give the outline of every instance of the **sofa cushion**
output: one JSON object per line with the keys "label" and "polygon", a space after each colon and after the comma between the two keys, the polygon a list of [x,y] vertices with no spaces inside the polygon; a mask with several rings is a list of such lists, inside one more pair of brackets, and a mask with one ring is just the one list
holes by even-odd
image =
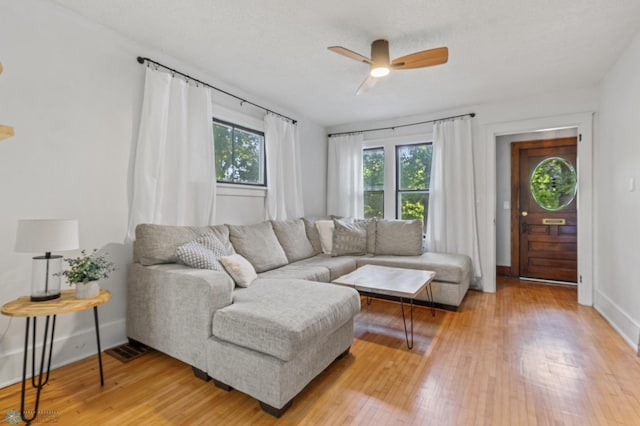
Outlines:
{"label": "sofa cushion", "polygon": [[356,257],[347,256],[333,257],[323,254],[321,254],[295,263],[292,265],[307,267],[323,267],[328,269],[330,273],[329,282],[356,269],[357,266],[356,261]]}
{"label": "sofa cushion", "polygon": [[220,258],[220,262],[226,271],[233,279],[237,286],[242,287],[248,287],[258,278],[255,270],[253,267],[245,258],[238,254],[234,254],[229,256],[224,256]]}
{"label": "sofa cushion", "polygon": [[353,320],[360,308],[360,299],[358,293],[353,289],[336,285],[302,280],[257,279],[251,287],[234,291],[234,304],[214,312],[212,333],[216,338],[287,361],[292,359],[313,341],[326,337],[348,322]]}
{"label": "sofa cushion", "polygon": [[465,255],[427,252],[417,256],[397,256],[385,255],[370,257],[361,257],[355,258],[358,267],[368,264],[393,267],[434,271],[436,274],[435,281],[455,283],[459,283],[467,280],[472,270],[471,259]]}
{"label": "sofa cushion", "polygon": [[315,222],[315,225],[318,232],[322,248],[322,252],[325,254],[331,254],[332,250],[333,238],[334,224],[333,219],[329,220],[320,220]]}
{"label": "sofa cushion", "polygon": [[258,274],[260,278],[271,278],[302,279],[312,281],[329,282],[331,277],[329,269],[323,266],[305,265],[300,265],[296,263],[295,264],[291,264],[278,268]]}
{"label": "sofa cushion", "polygon": [[315,225],[315,222],[319,220],[328,220],[328,217],[304,217],[303,220],[305,225],[305,229],[307,237],[313,248],[316,255],[322,253],[322,247],[318,230]]}
{"label": "sofa cushion", "polygon": [[315,251],[307,236],[304,223],[302,219],[294,219],[283,221],[271,221],[275,234],[283,249],[289,262],[293,262],[310,257],[315,255]]}
{"label": "sofa cushion", "polygon": [[236,251],[250,262],[258,273],[262,272],[288,264],[287,257],[274,232],[271,222],[266,221],[257,224],[245,226],[235,225],[228,225],[230,235],[230,239]]}
{"label": "sofa cushion", "polygon": [[220,241],[224,245],[227,252],[234,253],[234,249],[229,240],[229,231],[225,225],[194,227],[151,224],[139,224],[136,228],[136,240],[134,243],[134,262],[138,262],[146,266],[168,263],[177,263],[176,251],[177,247],[208,233],[213,233]]}
{"label": "sofa cushion", "polygon": [[373,219],[357,219],[354,223],[364,224],[366,228],[367,239],[366,250],[366,254],[375,254],[376,230],[376,226],[377,220],[372,218]]}
{"label": "sofa cushion", "polygon": [[419,220],[376,220],[376,232],[375,255],[411,255],[413,256],[422,254],[422,222]]}
{"label": "sofa cushion", "polygon": [[333,232],[331,254],[332,256],[355,255],[364,255],[367,250],[367,224],[364,222],[356,222],[350,223],[343,220],[334,219],[334,228]]}
{"label": "sofa cushion", "polygon": [[222,271],[223,267],[220,265],[219,258],[229,254],[221,242],[215,237],[213,233],[208,233],[196,239],[181,245],[176,250],[176,256],[180,262],[188,266],[201,269],[210,269]]}

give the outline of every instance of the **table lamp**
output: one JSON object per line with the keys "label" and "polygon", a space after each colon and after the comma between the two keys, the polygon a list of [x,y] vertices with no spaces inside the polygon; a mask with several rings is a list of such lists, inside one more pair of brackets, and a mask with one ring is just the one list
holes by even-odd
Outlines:
{"label": "table lamp", "polygon": [[44,256],[33,256],[31,284],[31,301],[43,301],[55,299],[60,297],[61,275],[63,256],[50,254],[54,251],[67,251],[79,248],[78,223],[76,219],[68,220],[61,220],[47,219],[45,220],[19,220],[18,225],[15,251],[25,253],[45,253]]}

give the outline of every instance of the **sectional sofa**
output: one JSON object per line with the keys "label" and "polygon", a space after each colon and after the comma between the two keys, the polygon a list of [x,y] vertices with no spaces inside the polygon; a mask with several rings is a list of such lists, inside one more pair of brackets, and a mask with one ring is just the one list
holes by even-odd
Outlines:
{"label": "sectional sofa", "polygon": [[[137,226],[133,263],[128,270],[127,335],[131,341],[145,344],[191,365],[195,374],[206,380],[213,378],[216,386],[229,390],[234,388],[256,398],[264,410],[278,417],[291,405],[292,399],[316,376],[336,359],[347,353],[353,340],[354,318],[360,308],[360,297],[354,289],[327,283],[363,265],[372,264],[436,271],[433,287],[434,299],[439,306],[454,309],[461,303],[471,278],[471,262],[468,257],[454,254],[422,253],[420,222],[376,220],[348,222],[332,219],[331,254],[324,253],[320,230],[326,219],[307,218],[285,221],[268,221],[249,226],[221,225],[202,227],[185,227],[145,224]],[[214,251],[225,261],[241,256],[256,275],[243,283],[235,269],[211,266],[220,270],[186,267],[192,257],[183,257],[184,249],[212,239],[220,243]]]}

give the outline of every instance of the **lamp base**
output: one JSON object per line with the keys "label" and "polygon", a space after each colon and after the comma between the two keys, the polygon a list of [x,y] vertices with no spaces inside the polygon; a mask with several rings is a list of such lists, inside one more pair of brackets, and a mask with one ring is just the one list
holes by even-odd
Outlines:
{"label": "lamp base", "polygon": [[31,297],[31,301],[36,302],[52,300],[60,297],[61,289],[61,274],[63,257],[59,255],[52,255],[48,253],[44,256],[38,256],[33,258],[32,268]]}
{"label": "lamp base", "polygon": [[32,295],[29,299],[33,302],[39,302],[51,300],[56,299],[60,297],[60,293],[56,293],[58,294],[49,294],[40,296],[36,296]]}

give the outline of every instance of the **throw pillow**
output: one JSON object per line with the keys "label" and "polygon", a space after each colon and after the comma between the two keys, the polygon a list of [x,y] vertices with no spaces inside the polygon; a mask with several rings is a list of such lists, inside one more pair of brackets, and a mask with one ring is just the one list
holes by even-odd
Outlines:
{"label": "throw pillow", "polygon": [[326,220],[326,218],[309,217],[311,218],[303,218],[304,223],[307,237],[312,246],[314,250],[315,255],[322,253],[323,251],[319,233],[317,228],[314,224],[319,220]]}
{"label": "throw pillow", "polygon": [[350,223],[337,219],[333,219],[334,227],[331,256],[354,255],[364,255],[367,250],[367,223],[363,222],[358,222]]}
{"label": "throw pillow", "polygon": [[322,248],[323,253],[327,254],[331,254],[332,250],[334,224],[333,220],[320,220],[315,222],[315,225],[318,231]]}
{"label": "throw pillow", "polygon": [[249,287],[253,281],[257,279],[257,275],[255,269],[247,259],[238,254],[232,254],[234,255],[220,257],[220,261],[225,269],[239,287]]}
{"label": "throw pillow", "polygon": [[358,219],[354,222],[359,223],[364,223],[366,227],[367,240],[366,253],[369,254],[375,254],[376,227],[376,218],[370,219]]}
{"label": "throw pillow", "polygon": [[375,255],[422,255],[422,220],[415,220],[377,220],[376,225]]}
{"label": "throw pillow", "polygon": [[275,234],[283,249],[289,262],[290,263],[311,257],[315,255],[314,249],[307,237],[304,222],[300,219],[294,219],[283,221],[271,221]]}
{"label": "throw pillow", "polygon": [[228,225],[230,235],[230,239],[236,252],[248,260],[253,266],[258,273],[266,271],[288,264],[288,259],[274,232],[271,222],[267,221],[260,223],[246,226]]}
{"label": "throw pillow", "polygon": [[145,266],[160,264],[174,263],[178,262],[176,255],[176,248],[199,237],[212,232],[210,227],[200,227],[180,226],[149,224],[139,224],[136,228],[136,239],[134,243],[134,262],[138,262]]}
{"label": "throw pillow", "polygon": [[211,269],[221,271],[223,270],[219,262],[219,258],[229,254],[220,240],[212,234],[206,234],[196,239],[181,245],[176,248],[176,256],[179,262],[188,266],[201,269]]}

